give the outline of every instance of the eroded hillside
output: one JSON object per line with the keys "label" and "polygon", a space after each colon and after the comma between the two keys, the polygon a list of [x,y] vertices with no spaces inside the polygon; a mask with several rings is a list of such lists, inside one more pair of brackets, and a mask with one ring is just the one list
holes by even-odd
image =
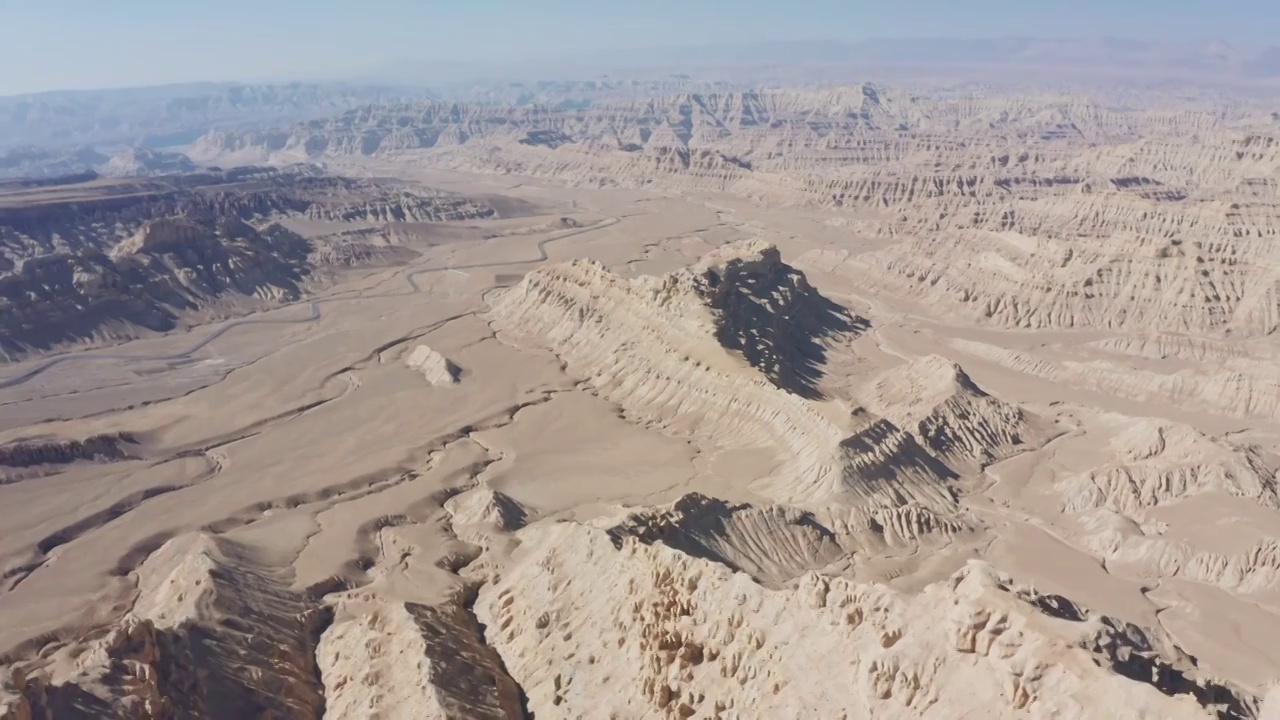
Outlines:
{"label": "eroded hillside", "polygon": [[410,223],[435,223],[495,217],[495,210],[482,202],[440,193],[384,187],[374,182],[326,175],[315,168],[251,168],[115,180],[75,176],[47,182],[11,182],[0,197],[0,356],[10,360],[75,342],[115,341],[178,328],[202,310],[233,314],[296,301],[324,279],[326,268],[402,260],[416,254],[393,237],[393,227]]}

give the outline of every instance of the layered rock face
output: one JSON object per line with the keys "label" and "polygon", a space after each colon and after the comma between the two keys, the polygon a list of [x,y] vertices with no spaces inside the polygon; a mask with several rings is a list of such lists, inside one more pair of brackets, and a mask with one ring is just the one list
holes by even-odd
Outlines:
{"label": "layered rock face", "polygon": [[[1116,217],[1118,210],[1140,211],[1123,198],[1097,199],[1086,196],[1072,203],[1077,213],[1091,215],[1087,225],[1069,220],[1050,228],[1033,225],[1032,213],[1009,209],[1007,229],[945,232],[835,265],[877,290],[916,298],[970,322],[1014,328],[1097,328],[1135,330],[1152,327],[1185,333],[1229,331],[1250,336],[1273,333],[1280,319],[1280,280],[1273,271],[1276,244],[1268,240],[1233,239],[1236,233],[1261,233],[1271,223],[1266,212],[1242,226],[1231,228],[1218,209],[1179,212],[1160,205],[1140,210],[1144,218],[1131,225]],[[1166,220],[1177,228],[1161,229],[1156,224]]]}
{"label": "layered rock face", "polygon": [[427,196],[404,191],[364,202],[332,206],[314,204],[306,209],[307,218],[344,222],[379,223],[408,222],[444,222],[491,217],[495,214],[492,208],[471,199],[441,195]]}
{"label": "layered rock face", "polygon": [[747,574],[763,585],[781,585],[800,576],[836,562],[846,554],[850,539],[825,526],[815,514],[787,506],[756,506],[749,504],[734,504],[697,494],[684,496],[669,507],[635,512],[608,530],[615,544],[620,547],[632,538],[648,544],[660,543],[689,556],[703,558]]}
{"label": "layered rock face", "polygon": [[61,465],[83,460],[117,460],[130,457],[130,446],[136,440],[125,432],[106,435],[96,435],[80,440],[54,440],[17,442],[0,445],[0,466],[12,468],[26,468],[44,465]]}
{"label": "layered rock face", "polygon": [[1071,386],[1139,401],[1158,400],[1175,403],[1187,408],[1225,416],[1268,420],[1280,418],[1280,381],[1269,362],[1261,358],[1244,358],[1223,363],[1211,362],[1184,367],[1171,372],[1161,372],[1142,366],[1136,368],[1110,358],[1081,360],[1047,360],[1030,353],[1003,348],[982,342],[962,339],[950,342],[954,348],[1018,372]]}
{"label": "layered rock face", "polygon": [[[972,445],[996,438],[990,453],[1035,438],[1020,413],[987,397],[966,379],[950,380],[956,386],[919,401],[906,390],[875,389],[873,411],[824,398],[819,390],[825,353],[866,329],[867,323],[815,292],[799,272],[782,262],[776,249],[758,241],[744,241],[714,251],[691,268],[660,277],[623,279],[586,260],[536,271],[495,301],[490,324],[515,338],[552,349],[601,396],[622,406],[630,416],[671,433],[689,435],[717,447],[771,447],[780,451],[781,465],[754,489],[776,500],[800,505],[835,503],[890,510],[916,505],[931,513],[951,514],[955,502],[946,482],[958,474],[947,462],[958,455],[979,453]],[[938,368],[924,367],[915,374],[929,375]]]}
{"label": "layered rock face", "polygon": [[[12,359],[67,343],[121,340],[176,328],[191,312],[220,303],[257,307],[300,299],[320,266],[372,264],[416,255],[374,244],[369,231],[402,223],[442,222],[493,217],[495,209],[481,202],[434,191],[414,192],[369,181],[327,175],[313,167],[278,169],[246,168],[87,184],[84,177],[46,184],[12,183],[0,190],[0,357]],[[333,226],[338,232],[307,239],[287,229],[278,221],[297,218]]]}
{"label": "layered rock face", "polygon": [[[762,444],[783,450],[785,470],[760,485],[773,497],[790,500],[824,499],[854,491],[845,482],[865,466],[881,466],[879,459],[843,444],[859,426],[863,434],[881,432],[874,421],[852,418],[847,409],[814,402],[777,385],[750,364],[750,358],[768,366],[774,377],[788,381],[805,373],[806,360],[796,352],[781,350],[787,338],[770,336],[783,325],[757,325],[744,335],[744,321],[732,316],[757,300],[788,304],[784,314],[799,317],[817,307],[827,314],[803,322],[830,335],[852,328],[852,318],[832,312],[793,269],[782,267],[776,248],[756,241],[716,250],[693,268],[661,277],[619,278],[595,262],[581,261],[535,271],[495,302],[490,324],[520,339],[549,347],[568,363],[570,371],[589,379],[596,392],[647,422],[675,433],[694,433],[713,443],[742,447]],[[880,480],[893,487],[931,476],[926,465],[918,464],[907,481],[892,472]],[[921,488],[930,503],[948,504],[948,494],[939,487]],[[868,486],[865,494],[876,497],[877,490]],[[822,337],[806,338],[815,346]],[[722,345],[721,338],[742,352]],[[745,299],[727,300],[742,293]]]}
{"label": "layered rock face", "polygon": [[1252,699],[1195,674],[1188,659],[1158,636],[1013,584],[984,563],[973,563],[951,578],[910,597],[879,586],[810,574],[785,589],[769,590],[715,562],[691,557],[663,544],[648,544],[581,525],[560,524],[522,531],[527,560],[482,591],[475,609],[510,671],[526,693],[531,712],[560,717],[596,713],[634,718],[828,715],[835,717],[1086,717],[1105,716],[1121,708],[1128,717],[1206,717],[1206,706],[1231,716],[1254,711]]}
{"label": "layered rock face", "polygon": [[297,299],[310,268],[307,262],[310,242],[276,224],[260,230],[237,220],[213,224],[181,220],[159,220],[148,223],[108,254],[94,250],[29,258],[16,271],[0,278],[0,354],[11,359],[30,351],[47,349],[72,340],[94,340],[131,335],[134,327],[159,332],[176,328],[180,312],[194,310],[208,301],[230,293],[271,301]]}
{"label": "layered rock face", "polygon": [[54,189],[33,198],[29,193],[0,194],[0,269],[10,268],[25,257],[93,249],[106,250],[135,233],[144,223],[177,217],[206,222],[237,220],[259,224],[291,216],[342,223],[432,222],[493,217],[494,209],[482,203],[439,192],[411,192],[370,181],[331,175],[309,165],[281,169],[250,167],[82,185],[83,179],[56,183]]}
{"label": "layered rock face", "polygon": [[1043,423],[1030,416],[1020,408],[988,395],[956,364],[938,355],[930,355],[884,373],[871,381],[864,393],[868,407],[915,435],[922,445],[947,462],[957,467],[983,466],[1004,458],[1021,448],[1041,443],[1048,432]]}

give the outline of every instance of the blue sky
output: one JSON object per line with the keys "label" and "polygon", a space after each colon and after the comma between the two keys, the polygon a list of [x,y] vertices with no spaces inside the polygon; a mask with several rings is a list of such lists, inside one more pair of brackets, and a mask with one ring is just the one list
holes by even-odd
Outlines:
{"label": "blue sky", "polygon": [[878,37],[994,37],[1012,35],[1051,37],[1109,36],[1184,41],[1219,39],[1243,45],[1280,43],[1280,0],[843,0],[448,0],[0,0],[0,94],[54,89],[129,86],[202,80],[312,79],[356,76],[402,61],[474,61],[556,57],[619,48],[774,40],[854,40]]}

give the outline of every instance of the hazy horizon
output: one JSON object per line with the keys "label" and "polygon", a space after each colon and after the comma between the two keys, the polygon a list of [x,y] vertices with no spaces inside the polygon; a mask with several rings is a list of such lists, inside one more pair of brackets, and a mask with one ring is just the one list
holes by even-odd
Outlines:
{"label": "hazy horizon", "polygon": [[66,90],[92,90],[206,82],[341,81],[388,75],[405,66],[461,72],[463,68],[519,68],[526,63],[573,63],[588,74],[604,53],[638,54],[651,49],[767,43],[843,43],[898,39],[1105,38],[1193,44],[1220,41],[1239,48],[1268,46],[1280,35],[1280,8],[1255,0],[1218,5],[1202,0],[1166,3],[1158,14],[1138,0],[1056,2],[1033,7],[1009,0],[988,0],[960,6],[938,0],[877,6],[818,0],[781,5],[753,0],[737,3],[705,2],[693,7],[670,0],[658,0],[643,6],[601,6],[581,0],[553,0],[535,5],[504,0],[452,3],[375,0],[356,8],[334,0],[281,0],[268,4],[234,0],[217,3],[172,4],[146,0],[107,5],[84,0],[6,0],[0,10],[0,62],[12,70],[0,76],[0,95]]}

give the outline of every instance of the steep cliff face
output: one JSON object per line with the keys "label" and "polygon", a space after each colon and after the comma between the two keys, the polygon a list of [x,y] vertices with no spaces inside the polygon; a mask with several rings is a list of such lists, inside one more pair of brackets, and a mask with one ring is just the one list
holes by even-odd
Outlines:
{"label": "steep cliff face", "polygon": [[834,338],[855,336],[867,328],[867,323],[815,291],[802,273],[783,262],[776,248],[762,246],[741,257],[718,258],[713,255],[698,266],[701,274],[693,289],[715,316],[715,337],[723,347],[740,355],[779,388],[806,397],[818,397],[817,382],[821,375],[826,353],[825,343]]}
{"label": "steep cliff face", "polygon": [[482,203],[466,198],[442,195],[427,196],[405,191],[401,191],[365,201],[348,204],[327,205],[318,203],[307,207],[306,214],[308,218],[342,222],[379,223],[408,222],[444,222],[493,217],[497,215],[492,208]]}

